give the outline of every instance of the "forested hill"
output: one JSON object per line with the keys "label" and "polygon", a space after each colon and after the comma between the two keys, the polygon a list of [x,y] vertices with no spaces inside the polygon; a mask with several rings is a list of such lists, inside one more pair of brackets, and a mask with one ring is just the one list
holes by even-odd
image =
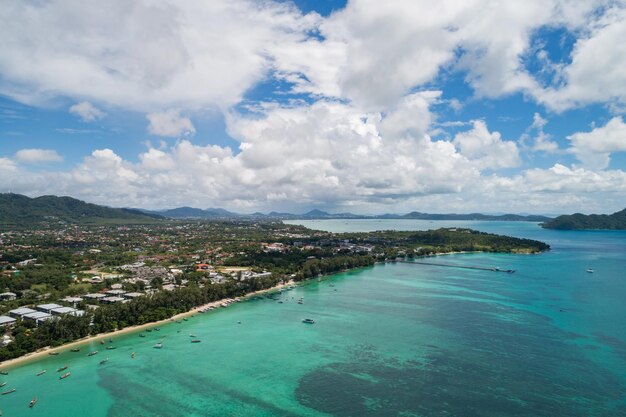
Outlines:
{"label": "forested hill", "polygon": [[601,229],[626,230],[626,209],[625,209],[610,215],[598,215],[594,214],[590,215],[586,215],[578,213],[570,215],[563,215],[549,221],[543,223],[542,227],[550,229],[567,230],[582,230]]}
{"label": "forested hill", "polygon": [[122,223],[147,223],[157,221],[162,217],[157,215],[143,213],[139,211],[130,209],[112,208],[88,203],[69,197],[45,196],[33,198],[18,194],[6,193],[0,195],[0,224],[20,226],[31,225],[46,221],[62,221],[70,223],[105,223],[109,224]]}

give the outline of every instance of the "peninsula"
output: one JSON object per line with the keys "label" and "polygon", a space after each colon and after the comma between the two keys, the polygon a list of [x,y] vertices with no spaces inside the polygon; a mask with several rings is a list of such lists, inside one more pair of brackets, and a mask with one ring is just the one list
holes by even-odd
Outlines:
{"label": "peninsula", "polygon": [[[355,233],[335,233],[313,230],[275,220],[234,219],[224,220],[168,220],[156,217],[138,218],[139,224],[111,224],[116,218],[106,208],[90,207],[91,213],[105,213],[97,222],[76,222],[76,217],[42,216],[35,222],[5,227],[0,234],[0,289],[0,323],[4,330],[0,350],[0,362],[51,346],[59,346],[90,336],[168,319],[210,303],[222,302],[276,286],[351,269],[370,266],[378,262],[401,260],[442,253],[469,252],[538,253],[550,249],[547,244],[537,241],[497,235],[459,228],[447,228],[425,231],[386,231]],[[121,212],[122,223],[128,222],[135,213]]]}

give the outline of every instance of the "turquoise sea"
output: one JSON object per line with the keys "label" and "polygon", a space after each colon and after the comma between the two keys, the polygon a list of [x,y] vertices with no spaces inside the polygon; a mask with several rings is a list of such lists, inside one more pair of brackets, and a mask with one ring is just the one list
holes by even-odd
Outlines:
{"label": "turquoise sea", "polygon": [[[336,231],[387,229],[411,230],[455,226],[542,240],[552,245],[551,252],[537,255],[463,254],[436,257],[432,262],[516,269],[514,274],[410,264],[386,264],[316,280],[269,298],[255,299],[164,326],[141,337],[136,333],[114,339],[115,350],[103,350],[99,343],[83,347],[80,353],[67,352],[13,369],[0,380],[7,383],[1,390],[16,388],[14,393],[0,396],[0,406],[5,416],[81,417],[112,416],[174,417],[179,416],[480,416],[626,416],[626,232],[569,232],[544,230],[532,223],[335,220],[298,222],[313,228]],[[72,376],[61,380],[55,369],[66,365]],[[28,409],[28,402],[36,395],[39,401],[33,409]],[[303,324],[302,318],[314,318],[314,325]],[[98,355],[86,357],[90,350],[101,350]],[[192,345],[190,334],[203,341]],[[163,340],[163,349],[152,347]]]}

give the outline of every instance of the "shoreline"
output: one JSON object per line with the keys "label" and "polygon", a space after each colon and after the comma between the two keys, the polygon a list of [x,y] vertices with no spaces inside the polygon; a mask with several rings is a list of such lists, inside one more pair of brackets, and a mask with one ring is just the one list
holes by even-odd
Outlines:
{"label": "shoreline", "polygon": [[[67,350],[94,342],[98,342],[102,340],[108,339],[114,336],[118,336],[140,331],[159,325],[164,325],[200,313],[200,310],[210,307],[218,307],[230,298],[226,298],[195,307],[188,311],[177,314],[169,318],[162,320],[128,327],[110,332],[96,334],[55,347],[46,347],[19,357],[0,362],[0,367],[5,371],[37,360],[47,356],[51,353],[56,352],[60,353]],[[256,295],[273,291],[292,285],[298,284],[290,279],[288,282],[265,289],[247,293],[239,298],[248,298]]]}

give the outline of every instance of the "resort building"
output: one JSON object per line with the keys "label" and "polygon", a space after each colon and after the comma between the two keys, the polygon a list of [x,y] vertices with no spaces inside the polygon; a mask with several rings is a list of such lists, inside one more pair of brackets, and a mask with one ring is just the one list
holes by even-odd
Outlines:
{"label": "resort building", "polygon": [[0,327],[7,327],[11,326],[15,323],[16,319],[12,317],[6,316],[2,315],[4,316],[0,316]]}
{"label": "resort building", "polygon": [[120,296],[126,293],[127,291],[120,289],[113,289],[105,292],[107,293],[105,294],[112,296]]}
{"label": "resort building", "polygon": [[73,297],[69,296],[59,300],[65,302],[72,305],[74,307],[83,300],[82,298],[78,297]]}
{"label": "resort building", "polygon": [[61,308],[63,306],[54,303],[50,303],[48,304],[44,304],[36,306],[36,309],[42,312],[44,312],[50,314],[51,314],[51,311],[55,309]]}
{"label": "resort building", "polygon": [[36,310],[26,307],[22,307],[9,311],[9,315],[12,317],[17,318],[23,318],[24,315],[33,313],[37,312]]}
{"label": "resort building", "polygon": [[32,313],[26,314],[22,316],[22,319],[27,320],[31,320],[39,324],[47,320],[52,319],[52,315],[44,312],[39,311],[35,311]]}
{"label": "resort building", "polygon": [[75,309],[76,308],[68,307],[60,307],[58,308],[53,309],[49,312],[53,315],[60,315],[67,314],[80,317],[84,315],[85,313],[84,311]]}
{"label": "resort building", "polygon": [[100,299],[100,302],[107,304],[111,304],[119,302],[123,302],[125,299],[121,297],[113,296],[108,296],[110,297],[105,297]]}
{"label": "resort building", "polygon": [[86,294],[82,296],[83,299],[91,301],[97,301],[101,300],[107,296],[105,294],[95,293],[89,293],[91,294]]}
{"label": "resort building", "polygon": [[135,292],[130,292],[122,295],[123,298],[130,299],[134,299],[136,298],[144,295],[143,293]]}

